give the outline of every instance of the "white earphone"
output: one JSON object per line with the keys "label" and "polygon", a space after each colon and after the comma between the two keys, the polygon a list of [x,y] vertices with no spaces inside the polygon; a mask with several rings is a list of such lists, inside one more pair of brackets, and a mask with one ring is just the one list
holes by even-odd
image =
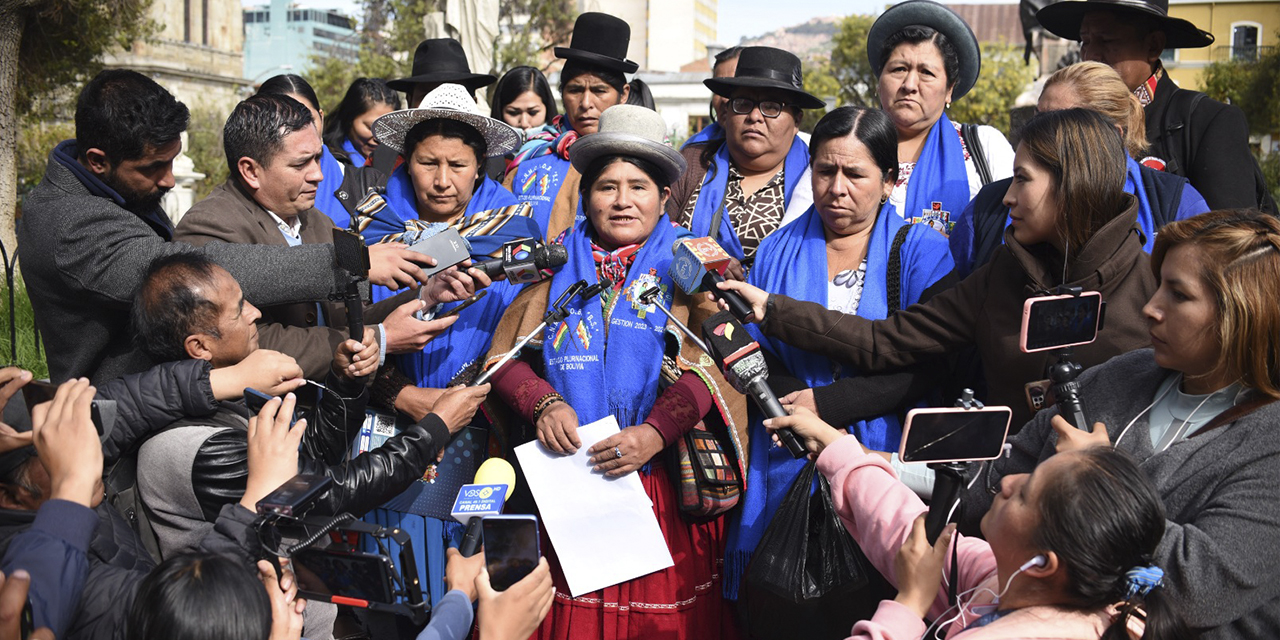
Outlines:
{"label": "white earphone", "polygon": [[1019,567],[1018,571],[1014,574],[1024,572],[1033,566],[1043,568],[1047,563],[1047,557],[1043,555],[1037,555]]}

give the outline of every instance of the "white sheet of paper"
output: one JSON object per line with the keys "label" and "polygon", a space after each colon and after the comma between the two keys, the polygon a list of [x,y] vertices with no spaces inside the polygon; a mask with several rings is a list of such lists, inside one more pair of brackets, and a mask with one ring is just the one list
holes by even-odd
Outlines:
{"label": "white sheet of paper", "polygon": [[620,431],[616,418],[609,417],[577,429],[581,446],[575,454],[567,456],[550,451],[536,441],[517,447],[515,451],[540,512],[542,522],[555,548],[571,593],[575,597],[673,566],[673,560],[637,471],[615,479],[592,470],[587,452],[590,446]]}

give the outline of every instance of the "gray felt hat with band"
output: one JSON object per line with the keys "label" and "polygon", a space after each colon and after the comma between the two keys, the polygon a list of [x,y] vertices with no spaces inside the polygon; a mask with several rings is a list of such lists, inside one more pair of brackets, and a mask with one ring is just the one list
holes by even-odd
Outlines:
{"label": "gray felt hat with band", "polygon": [[867,54],[873,70],[879,77],[886,61],[882,58],[884,44],[890,37],[909,26],[926,26],[943,34],[954,46],[958,59],[958,77],[948,79],[954,82],[952,99],[957,100],[971,90],[979,76],[981,65],[979,44],[973,30],[961,17],[948,7],[931,0],[908,0],[887,9],[873,24],[867,35]]}
{"label": "gray felt hat with band", "polygon": [[601,114],[597,133],[581,137],[572,147],[571,160],[573,167],[584,174],[595,160],[605,156],[618,155],[637,157],[652,163],[661,170],[669,183],[675,182],[686,169],[687,163],[679,153],[665,142],[667,126],[661,115],[654,111],[641,106],[621,104],[610,107]]}

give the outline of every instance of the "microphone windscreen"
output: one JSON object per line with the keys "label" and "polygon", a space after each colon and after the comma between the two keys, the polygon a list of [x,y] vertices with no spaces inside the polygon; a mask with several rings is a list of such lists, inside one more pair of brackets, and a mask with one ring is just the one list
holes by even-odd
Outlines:
{"label": "microphone windscreen", "polygon": [[476,472],[474,484],[499,484],[506,485],[507,489],[505,495],[509,498],[516,485],[516,477],[514,469],[510,463],[502,458],[493,457],[488,459],[480,465]]}
{"label": "microphone windscreen", "polygon": [[702,328],[703,338],[718,366],[723,369],[745,355],[759,349],[759,345],[741,323],[728,311],[720,311],[703,322]]}

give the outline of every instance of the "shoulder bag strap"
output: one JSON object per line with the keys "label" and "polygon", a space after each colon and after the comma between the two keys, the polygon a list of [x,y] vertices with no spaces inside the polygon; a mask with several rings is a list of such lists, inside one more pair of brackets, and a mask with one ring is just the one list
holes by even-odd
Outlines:
{"label": "shoulder bag strap", "polygon": [[892,243],[889,255],[889,262],[886,270],[887,314],[891,315],[902,308],[900,293],[901,283],[901,249],[911,229],[912,224],[906,224],[898,230]]}
{"label": "shoulder bag strap", "polygon": [[961,129],[961,135],[973,161],[976,169],[984,186],[993,182],[993,177],[985,153],[978,135],[978,126],[973,124],[962,124]]}

